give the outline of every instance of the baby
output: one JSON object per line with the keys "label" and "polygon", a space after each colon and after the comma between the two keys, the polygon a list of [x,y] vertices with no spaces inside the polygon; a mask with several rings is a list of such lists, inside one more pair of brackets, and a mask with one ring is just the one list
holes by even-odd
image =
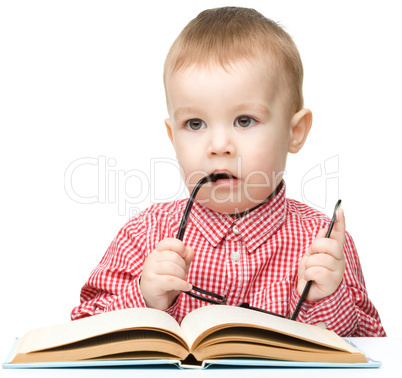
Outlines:
{"label": "baby", "polygon": [[386,336],[378,314],[368,297],[357,253],[351,236],[346,232],[343,210],[339,210],[330,239],[325,237],[330,221],[325,215],[285,196],[286,188],[283,178],[288,153],[297,153],[303,146],[312,125],[312,112],[303,107],[302,81],[303,69],[298,50],[289,35],[275,23],[253,9],[226,7],[204,11],[188,24],[171,47],[165,63],[164,79],[169,117],[165,122],[169,138],[174,147],[186,186],[190,192],[201,178],[214,173],[222,174],[220,179],[206,184],[198,191],[183,241],[175,239],[187,200],[153,205],[123,227],[82,289],[81,304],[72,311],[73,319],[129,307],[150,307],[167,311],[180,322],[187,313],[207,303],[203,300],[186,295],[195,286],[226,297],[228,305],[248,304],[286,317],[292,316],[307,281],[314,281],[296,320],[332,329],[342,336]]}

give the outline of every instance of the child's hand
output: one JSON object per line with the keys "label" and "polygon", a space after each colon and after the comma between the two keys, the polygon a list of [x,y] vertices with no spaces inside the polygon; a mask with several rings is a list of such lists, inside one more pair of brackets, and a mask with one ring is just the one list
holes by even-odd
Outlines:
{"label": "child's hand", "polygon": [[165,310],[171,306],[176,298],[180,293],[180,291],[188,291],[192,288],[191,284],[186,282],[186,276],[194,255],[194,250],[190,247],[186,247],[180,240],[171,238],[166,238],[159,243],[154,251],[146,258],[143,269],[140,281],[140,288],[144,299],[148,307]]}
{"label": "child's hand", "polygon": [[345,259],[343,251],[343,247],[345,240],[345,219],[343,209],[339,209],[330,238],[325,238],[328,228],[320,230],[315,239],[301,260],[298,271],[298,283],[297,288],[300,296],[305,286],[307,281],[313,281],[306,299],[313,302],[317,302],[330,295],[336,291],[342,280],[345,269]]}

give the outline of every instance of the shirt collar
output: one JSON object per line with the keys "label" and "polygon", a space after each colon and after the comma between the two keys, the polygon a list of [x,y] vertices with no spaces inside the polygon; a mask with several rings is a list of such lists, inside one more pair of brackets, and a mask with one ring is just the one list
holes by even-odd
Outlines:
{"label": "shirt collar", "polygon": [[284,181],[282,187],[273,199],[259,207],[239,218],[232,215],[216,212],[207,208],[197,201],[194,202],[190,217],[190,222],[195,225],[212,246],[216,247],[221,241],[231,230],[235,223],[240,233],[239,237],[241,237],[249,252],[253,252],[256,248],[271,237],[283,224],[286,218],[286,204],[285,197],[286,189]]}

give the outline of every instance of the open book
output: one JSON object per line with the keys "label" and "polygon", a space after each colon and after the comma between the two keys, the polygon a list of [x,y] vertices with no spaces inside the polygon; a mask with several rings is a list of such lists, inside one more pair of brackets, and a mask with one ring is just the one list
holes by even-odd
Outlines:
{"label": "open book", "polygon": [[239,307],[220,305],[200,307],[186,316],[180,326],[173,317],[163,311],[146,308],[136,308],[120,310],[90,317],[58,325],[40,328],[32,330],[19,340],[8,362],[5,367],[17,367],[22,364],[43,363],[73,361],[126,360],[156,360],[161,359],[181,361],[195,360],[199,362],[206,360],[217,360],[231,358],[264,359],[314,362],[363,364],[367,363],[366,356],[333,332],[310,325]]}

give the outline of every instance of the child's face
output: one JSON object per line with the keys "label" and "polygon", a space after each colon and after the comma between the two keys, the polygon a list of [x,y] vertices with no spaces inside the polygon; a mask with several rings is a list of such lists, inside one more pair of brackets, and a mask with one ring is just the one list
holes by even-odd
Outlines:
{"label": "child's face", "polygon": [[197,199],[210,209],[231,214],[248,210],[256,206],[269,196],[282,179],[285,167],[287,154],[293,142],[292,114],[290,114],[285,98],[275,79],[275,70],[268,70],[266,62],[240,62],[226,71],[218,65],[208,68],[199,68],[191,67],[184,71],[179,71],[167,77],[166,83],[169,117],[166,121],[169,136],[174,146],[179,163],[183,171],[186,186],[191,193],[195,185],[203,176],[216,172],[229,172],[234,178],[207,184],[198,192]]}

